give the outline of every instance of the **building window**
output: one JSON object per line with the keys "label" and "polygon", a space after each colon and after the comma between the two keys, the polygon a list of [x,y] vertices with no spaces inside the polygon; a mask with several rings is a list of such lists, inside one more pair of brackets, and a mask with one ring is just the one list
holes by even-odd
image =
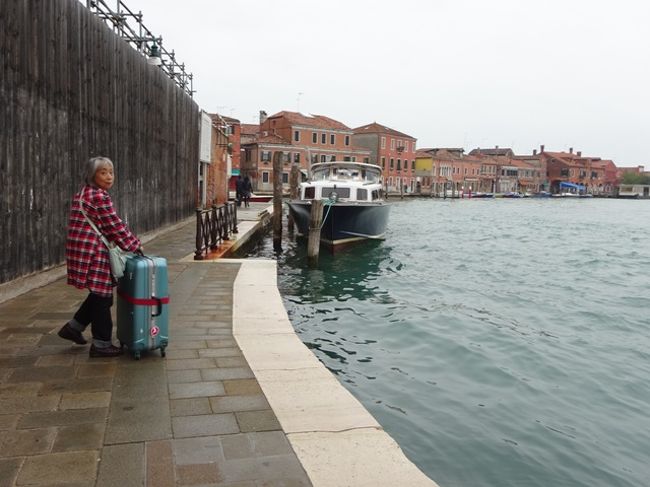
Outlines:
{"label": "building window", "polygon": [[397,159],[397,170],[400,171],[401,169],[401,159]]}
{"label": "building window", "polygon": [[332,161],[332,162],[336,160],[336,156],[332,155],[330,157],[330,161]]}
{"label": "building window", "polygon": [[415,152],[416,152],[416,141],[412,141],[412,151]]}
{"label": "building window", "polygon": [[288,184],[289,180],[289,174],[287,172],[283,172],[282,175],[282,183],[284,184]]}
{"label": "building window", "polygon": [[330,143],[331,145],[335,145],[335,134],[330,134]]}
{"label": "building window", "polygon": [[363,162],[367,164],[370,162],[369,159],[369,157],[364,157]]}
{"label": "building window", "polygon": [[294,163],[300,163],[300,153],[296,152],[293,157]]}
{"label": "building window", "polygon": [[356,162],[356,156],[352,156],[351,159],[352,162]]}
{"label": "building window", "polygon": [[321,136],[321,144],[326,144],[327,136],[327,134],[326,133],[322,133]]}
{"label": "building window", "polygon": [[392,157],[390,160],[390,169],[393,170],[394,168],[394,160]]}
{"label": "building window", "polygon": [[348,135],[346,135],[344,140],[345,146],[349,146],[350,144],[350,136]]}
{"label": "building window", "polygon": [[312,134],[312,143],[316,144],[318,141],[317,134],[318,133],[314,132]]}
{"label": "building window", "polygon": [[320,157],[321,162],[326,162],[327,158],[327,156],[325,155],[321,155]]}
{"label": "building window", "polygon": [[409,150],[409,142],[407,141],[404,142],[405,151],[408,152]]}
{"label": "building window", "polygon": [[271,161],[272,157],[272,151],[261,151],[261,161],[266,162]]}
{"label": "building window", "polygon": [[269,172],[265,171],[263,172],[262,173],[262,182],[265,183],[269,183]]}
{"label": "building window", "polygon": [[283,151],[282,156],[283,163],[287,164],[291,162],[291,154],[288,152],[284,152]]}
{"label": "building window", "polygon": [[412,160],[411,163],[411,168],[414,172],[415,168],[415,160]]}
{"label": "building window", "polygon": [[312,163],[317,163],[318,161],[318,154],[315,154],[311,155],[311,163],[314,164]]}
{"label": "building window", "polygon": [[386,167],[386,159],[387,158],[383,157],[381,159],[381,165],[382,169],[385,169]]}
{"label": "building window", "polygon": [[351,156],[344,156],[343,161],[345,162],[349,162],[351,160],[350,157]]}
{"label": "building window", "polygon": [[396,140],[392,138],[391,139],[391,150],[395,150],[395,144]]}
{"label": "building window", "polygon": [[384,149],[386,148],[386,137],[383,137],[382,135],[381,140],[381,148]]}

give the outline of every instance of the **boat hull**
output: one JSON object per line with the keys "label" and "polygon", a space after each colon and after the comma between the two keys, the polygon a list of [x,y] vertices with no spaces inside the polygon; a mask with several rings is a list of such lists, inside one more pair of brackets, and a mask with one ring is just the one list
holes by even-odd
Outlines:
{"label": "boat hull", "polygon": [[[325,204],[323,210],[324,221],[321,231],[321,242],[334,247],[365,240],[379,240],[384,239],[388,221],[390,207],[386,202],[359,203],[338,202],[331,205]],[[312,205],[310,201],[294,200],[288,203],[290,212],[296,225],[298,233],[307,238],[309,234],[310,213]]]}

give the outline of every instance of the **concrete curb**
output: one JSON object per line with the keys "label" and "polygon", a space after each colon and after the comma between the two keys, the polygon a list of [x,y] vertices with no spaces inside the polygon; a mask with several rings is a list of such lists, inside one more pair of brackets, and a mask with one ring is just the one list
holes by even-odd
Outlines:
{"label": "concrete curb", "polygon": [[276,261],[243,259],[233,286],[233,335],[305,470],[315,487],[365,486],[382,487],[406,486],[413,487],[438,486],[408,460],[397,443],[389,436],[356,398],[346,390],[299,339],[290,323],[277,286]]}

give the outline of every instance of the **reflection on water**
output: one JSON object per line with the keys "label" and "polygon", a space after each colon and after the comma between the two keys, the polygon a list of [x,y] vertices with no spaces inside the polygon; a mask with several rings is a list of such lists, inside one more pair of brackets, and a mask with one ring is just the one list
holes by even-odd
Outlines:
{"label": "reflection on water", "polygon": [[[650,269],[650,201],[588,200],[476,200],[455,201],[415,200],[394,203],[386,241],[363,244],[338,255],[321,254],[317,270],[306,267],[305,246],[287,240],[278,258],[279,284],[291,321],[302,339],[351,392],[357,396],[418,466],[442,486],[650,486],[647,453],[650,449],[650,419],[646,409],[650,399],[650,299],[648,292]],[[249,254],[274,258],[270,239],[260,242]]]}

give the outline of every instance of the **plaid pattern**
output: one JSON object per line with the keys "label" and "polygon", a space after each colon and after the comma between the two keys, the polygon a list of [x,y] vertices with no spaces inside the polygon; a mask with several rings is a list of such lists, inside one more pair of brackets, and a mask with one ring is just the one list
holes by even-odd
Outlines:
{"label": "plaid pattern", "polygon": [[87,289],[91,292],[106,297],[111,296],[116,282],[111,273],[108,250],[86,220],[80,209],[80,202],[83,202],[83,207],[86,214],[109,241],[116,244],[125,251],[136,251],[141,245],[140,241],[133,235],[115,212],[110,196],[105,190],[87,185],[80,192],[75,195],[71,208],[67,233],[66,255],[68,283],[80,289]]}

